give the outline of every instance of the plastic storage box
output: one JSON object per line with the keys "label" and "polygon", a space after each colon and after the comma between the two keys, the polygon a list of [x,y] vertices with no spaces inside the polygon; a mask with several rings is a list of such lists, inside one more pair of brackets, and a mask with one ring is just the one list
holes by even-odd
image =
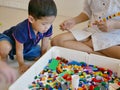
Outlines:
{"label": "plastic storage box", "polygon": [[[118,76],[120,76],[120,60],[106,57],[93,54],[89,54],[84,52],[68,49],[60,47],[55,46],[48,50],[49,51],[45,54],[30,68],[17,80],[9,87],[9,90],[29,90],[28,87],[29,84],[33,81],[34,81],[34,76],[38,75],[48,63],[48,61],[52,58],[56,58],[58,56],[63,57],[69,60],[73,60],[86,62],[87,64],[91,64],[102,67],[107,68],[113,71],[118,73]],[[111,90],[113,90],[112,88]]]}

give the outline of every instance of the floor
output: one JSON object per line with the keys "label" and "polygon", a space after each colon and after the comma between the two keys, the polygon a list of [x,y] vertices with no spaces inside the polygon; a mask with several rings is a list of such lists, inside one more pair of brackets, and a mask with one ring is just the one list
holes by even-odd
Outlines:
{"label": "floor", "polygon": [[[28,16],[27,11],[27,10],[18,9],[6,7],[0,7],[0,32],[2,32],[7,29],[11,27],[12,26],[13,26],[27,18],[27,14]],[[70,18],[70,17],[58,15],[55,20],[53,24],[53,29],[54,29],[53,34],[52,38],[53,37],[58,34],[65,32],[60,30],[59,29],[59,24],[68,18]],[[18,70],[18,64],[16,60],[12,61],[13,60],[8,60],[8,64],[14,68],[16,69],[17,72]],[[84,23],[80,25],[77,25],[75,28],[74,26],[74,30],[76,28],[81,28],[82,29],[84,25]],[[30,62],[26,61],[27,64],[30,64],[34,62]]]}

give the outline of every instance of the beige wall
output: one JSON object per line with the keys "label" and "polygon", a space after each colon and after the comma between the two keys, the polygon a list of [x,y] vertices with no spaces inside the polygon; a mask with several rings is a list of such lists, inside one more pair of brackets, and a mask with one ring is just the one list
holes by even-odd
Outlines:
{"label": "beige wall", "polygon": [[[68,16],[74,16],[80,13],[82,9],[83,4],[83,0],[55,0],[56,4],[57,4],[58,12],[59,15]],[[0,5],[3,6],[15,7],[16,8],[27,9],[28,4],[29,0],[0,0]]]}
{"label": "beige wall", "polygon": [[61,15],[70,16],[74,16],[80,13],[82,9],[83,5],[83,0],[55,0],[56,3],[58,8],[58,13]]}
{"label": "beige wall", "polygon": [[27,7],[29,0],[0,0],[0,5],[2,6],[6,6],[18,8],[23,9],[27,9]]}

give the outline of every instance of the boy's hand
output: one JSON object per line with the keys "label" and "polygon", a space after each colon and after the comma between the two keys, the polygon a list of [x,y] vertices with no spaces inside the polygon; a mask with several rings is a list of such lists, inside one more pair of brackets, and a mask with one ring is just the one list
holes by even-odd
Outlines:
{"label": "boy's hand", "polygon": [[23,74],[26,70],[30,68],[31,65],[28,65],[24,64],[19,66],[19,70],[20,74]]}

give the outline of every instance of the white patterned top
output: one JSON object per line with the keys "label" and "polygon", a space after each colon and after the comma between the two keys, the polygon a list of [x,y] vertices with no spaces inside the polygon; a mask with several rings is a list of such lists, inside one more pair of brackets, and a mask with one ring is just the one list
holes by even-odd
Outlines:
{"label": "white patterned top", "polygon": [[115,29],[113,28],[114,23],[118,22],[117,23],[119,27],[120,23],[120,16],[117,16],[107,20],[107,23],[109,27],[110,27],[108,32],[103,32],[98,29],[96,25],[93,25],[91,24],[93,23],[97,20],[98,21],[102,19],[117,13],[118,12],[120,12],[120,0],[85,0],[84,3],[84,5],[83,12],[87,14],[90,19],[89,22],[92,26],[91,27],[87,27],[83,30],[71,30],[71,31],[76,39],[76,40],[80,41],[85,39],[89,37],[91,34],[93,45],[94,51],[97,51],[108,48],[115,45],[120,45],[120,29]]}

